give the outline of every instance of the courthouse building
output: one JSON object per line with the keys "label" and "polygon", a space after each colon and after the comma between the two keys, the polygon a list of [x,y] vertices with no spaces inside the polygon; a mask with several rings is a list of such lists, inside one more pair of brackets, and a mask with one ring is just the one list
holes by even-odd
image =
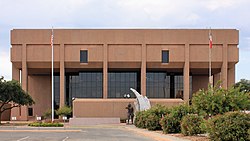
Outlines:
{"label": "courthouse building", "polygon": [[[152,105],[157,103],[169,106],[175,105],[187,101],[191,98],[193,93],[202,88],[207,88],[209,75],[209,29],[54,29],[54,98],[55,108],[61,107],[65,105],[73,106],[73,117],[111,117],[126,118],[126,105],[135,101],[134,96],[130,88],[133,88],[143,95],[148,97]],[[51,41],[51,29],[13,29],[11,32],[11,51],[12,73],[13,79],[20,81],[22,88],[30,94],[35,101],[34,105],[15,108],[11,110],[11,117],[15,117],[19,120],[33,120],[37,116],[42,116],[47,109],[51,109],[51,59],[52,54]],[[235,83],[235,65],[239,60],[239,51],[238,47],[239,37],[239,31],[234,29],[212,29],[213,46],[211,50],[212,70],[213,82],[222,81],[222,87],[227,88]],[[123,94],[131,94],[131,99],[125,99]]]}

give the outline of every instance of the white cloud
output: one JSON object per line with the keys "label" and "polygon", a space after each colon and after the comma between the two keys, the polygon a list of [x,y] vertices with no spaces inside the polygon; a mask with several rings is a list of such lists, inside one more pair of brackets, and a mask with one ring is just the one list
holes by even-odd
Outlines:
{"label": "white cloud", "polygon": [[1,60],[0,67],[0,76],[4,76],[4,79],[7,80],[11,80],[12,76],[11,78],[12,66],[10,61],[10,57],[9,52],[5,52],[1,51],[0,54],[0,62]]}
{"label": "white cloud", "polygon": [[209,0],[211,1],[207,1],[204,3],[207,8],[212,11],[216,10],[220,8],[225,8],[233,6],[236,2],[237,4],[237,1],[235,0]]}
{"label": "white cloud", "polygon": [[[241,54],[241,51],[249,51],[250,45],[250,18],[249,16],[250,10],[249,6],[250,2],[249,0],[101,0],[41,0],[37,1],[31,0],[0,0],[1,9],[0,10],[0,57],[1,61],[0,68],[1,75],[11,78],[11,66],[9,57],[9,53],[4,50],[9,50],[10,43],[9,38],[9,31],[13,28],[49,28],[53,26],[56,28],[204,28],[208,27],[217,28],[235,28],[240,30],[240,63],[236,67],[249,70],[249,64],[246,60],[250,60],[249,55]],[[238,69],[237,73],[241,74],[244,73],[243,69]]]}

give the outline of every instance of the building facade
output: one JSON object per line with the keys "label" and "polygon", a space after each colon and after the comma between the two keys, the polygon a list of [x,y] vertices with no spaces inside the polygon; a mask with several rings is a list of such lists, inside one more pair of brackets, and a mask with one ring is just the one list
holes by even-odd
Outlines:
{"label": "building facade", "polygon": [[[202,88],[207,88],[209,76],[209,54],[209,40],[208,38],[209,30],[205,29],[54,29],[54,99],[55,109],[66,105],[73,106],[73,117],[115,117],[126,118],[126,104],[134,102],[134,96],[130,89],[133,88],[143,95],[148,97],[153,105],[158,103],[170,106],[187,101],[191,98],[193,93]],[[45,111],[51,108],[51,30],[47,29],[13,29],[11,32],[11,51],[12,73],[13,79],[21,82],[22,88],[30,94],[36,103],[31,106],[26,106],[12,109],[11,116],[15,117],[19,120],[31,120],[38,116],[42,116]],[[238,48],[239,36],[239,31],[234,29],[212,29],[213,46],[211,50],[213,84],[220,80],[222,87],[227,88],[235,83],[235,65],[239,59],[239,52]],[[128,99],[124,99],[124,94],[130,93],[132,98]]]}

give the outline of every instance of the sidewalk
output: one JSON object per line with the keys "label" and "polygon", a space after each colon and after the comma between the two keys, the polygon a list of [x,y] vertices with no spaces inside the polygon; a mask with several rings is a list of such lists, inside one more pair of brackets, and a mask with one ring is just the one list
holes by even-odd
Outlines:
{"label": "sidewalk", "polygon": [[183,139],[176,137],[172,136],[157,132],[158,131],[149,131],[146,129],[142,129],[138,128],[133,125],[127,125],[123,127],[126,127],[124,128],[130,131],[135,132],[137,134],[145,136],[153,139],[159,141],[189,141],[191,140]]}

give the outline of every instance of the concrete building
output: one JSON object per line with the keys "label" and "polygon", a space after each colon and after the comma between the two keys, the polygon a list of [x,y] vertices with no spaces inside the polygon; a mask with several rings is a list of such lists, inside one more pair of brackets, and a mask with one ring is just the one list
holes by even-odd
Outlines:
{"label": "concrete building", "polygon": [[[192,94],[201,88],[206,88],[208,84],[208,63],[209,42],[208,38],[209,30],[205,29],[54,29],[54,82],[55,102],[56,108],[66,105],[73,106],[73,115],[76,117],[113,117],[126,118],[126,105],[135,99],[124,99],[123,95],[129,93],[134,97],[130,90],[131,87],[149,98],[152,104],[158,103],[170,106],[187,101],[192,97]],[[51,108],[51,29],[13,29],[11,32],[11,51],[12,73],[13,79],[20,81],[24,90],[28,91],[36,103],[32,106],[28,107],[24,106],[19,108],[12,109],[11,116],[17,117],[18,120],[32,120],[36,116],[41,116],[46,110]],[[222,81],[222,87],[227,88],[235,83],[235,65],[239,60],[239,51],[237,46],[239,41],[239,31],[234,29],[212,29],[213,42],[212,55],[212,68],[213,82]],[[74,102],[71,98],[75,98]]]}

